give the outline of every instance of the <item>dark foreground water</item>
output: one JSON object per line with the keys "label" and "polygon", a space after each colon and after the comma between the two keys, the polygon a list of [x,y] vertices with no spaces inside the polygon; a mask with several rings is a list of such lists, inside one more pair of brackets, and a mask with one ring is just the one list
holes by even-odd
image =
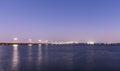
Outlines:
{"label": "dark foreground water", "polygon": [[36,45],[29,47],[31,46],[25,45],[20,45],[17,47],[10,45],[0,45],[0,71],[120,71],[120,45],[44,45],[40,46]]}

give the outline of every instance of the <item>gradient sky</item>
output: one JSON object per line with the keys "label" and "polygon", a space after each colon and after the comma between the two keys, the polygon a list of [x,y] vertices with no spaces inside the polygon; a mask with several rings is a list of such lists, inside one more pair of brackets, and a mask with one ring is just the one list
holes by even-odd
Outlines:
{"label": "gradient sky", "polygon": [[84,42],[90,40],[90,41],[101,42],[120,42],[120,0],[0,0],[0,41],[12,41],[12,38],[17,36],[19,39],[19,41],[27,41],[27,39],[32,38],[35,42],[37,39],[46,40],[58,40],[71,41],[71,40],[75,41],[79,41]]}

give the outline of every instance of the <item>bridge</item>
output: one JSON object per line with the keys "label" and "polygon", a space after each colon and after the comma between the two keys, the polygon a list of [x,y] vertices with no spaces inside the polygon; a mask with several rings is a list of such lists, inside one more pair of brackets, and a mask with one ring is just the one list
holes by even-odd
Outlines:
{"label": "bridge", "polygon": [[11,45],[16,44],[20,45],[33,44],[33,45],[36,44],[51,44],[49,43],[34,43],[22,42],[0,42],[0,45]]}
{"label": "bridge", "polygon": [[56,42],[58,43],[54,42],[0,42],[0,45],[11,45],[16,44],[20,45],[33,44],[33,45],[36,44],[77,44],[79,43],[69,42]]}

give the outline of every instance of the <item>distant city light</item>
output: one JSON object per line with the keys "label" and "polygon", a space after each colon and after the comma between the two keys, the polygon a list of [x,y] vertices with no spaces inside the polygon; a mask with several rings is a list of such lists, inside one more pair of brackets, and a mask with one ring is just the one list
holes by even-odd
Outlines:
{"label": "distant city light", "polygon": [[16,37],[12,39],[15,41],[17,41],[19,39]]}
{"label": "distant city light", "polygon": [[38,40],[38,42],[41,42],[41,40]]}
{"label": "distant city light", "polygon": [[88,40],[87,44],[91,44],[91,45],[95,44],[95,42],[89,41]]}

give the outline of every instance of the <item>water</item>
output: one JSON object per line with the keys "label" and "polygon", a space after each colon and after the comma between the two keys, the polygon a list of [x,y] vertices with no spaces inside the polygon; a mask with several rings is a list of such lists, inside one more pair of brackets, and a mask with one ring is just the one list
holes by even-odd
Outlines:
{"label": "water", "polygon": [[11,45],[0,45],[0,71],[120,71],[120,45],[38,45],[40,46],[36,45],[31,46],[25,45],[13,46]]}

